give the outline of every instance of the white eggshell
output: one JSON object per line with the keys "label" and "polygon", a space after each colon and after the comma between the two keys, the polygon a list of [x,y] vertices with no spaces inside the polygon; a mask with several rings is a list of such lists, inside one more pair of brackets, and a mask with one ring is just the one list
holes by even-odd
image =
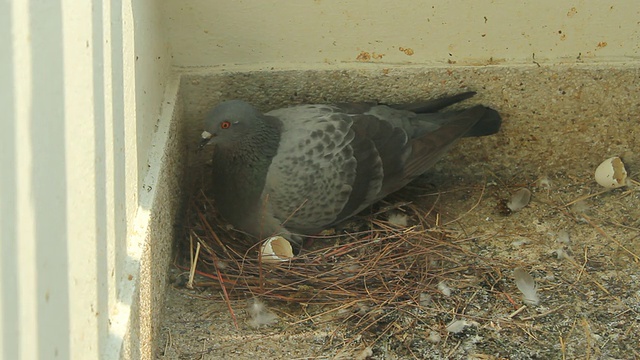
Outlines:
{"label": "white eggshell", "polygon": [[509,202],[507,203],[507,207],[512,211],[518,211],[522,209],[528,205],[531,199],[531,191],[526,188],[521,188],[513,194]]}
{"label": "white eggshell", "polygon": [[615,188],[627,185],[626,184],[627,174],[623,161],[618,157],[612,157],[602,162],[597,168],[595,172],[595,179],[597,183],[606,188]]}
{"label": "white eggshell", "polygon": [[280,236],[274,236],[265,240],[262,245],[260,250],[262,259],[262,262],[269,263],[279,262],[289,260],[293,257],[293,250],[291,245],[289,241],[284,238]]}

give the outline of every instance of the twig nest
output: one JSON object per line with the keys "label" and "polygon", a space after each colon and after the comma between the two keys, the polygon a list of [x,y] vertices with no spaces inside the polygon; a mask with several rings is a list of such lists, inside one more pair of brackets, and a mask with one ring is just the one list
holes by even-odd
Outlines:
{"label": "twig nest", "polygon": [[514,212],[518,211],[522,209],[528,205],[531,199],[531,191],[526,188],[521,188],[513,194],[507,204],[508,209]]}
{"label": "twig nest", "polygon": [[602,162],[597,168],[595,172],[595,179],[598,184],[606,188],[611,188],[609,189],[620,187],[627,185],[627,173],[623,161],[618,157],[612,157]]}
{"label": "twig nest", "polygon": [[263,262],[268,263],[272,263],[290,260],[293,256],[293,250],[291,245],[288,240],[281,236],[274,236],[265,240],[262,245],[260,250],[260,254]]}

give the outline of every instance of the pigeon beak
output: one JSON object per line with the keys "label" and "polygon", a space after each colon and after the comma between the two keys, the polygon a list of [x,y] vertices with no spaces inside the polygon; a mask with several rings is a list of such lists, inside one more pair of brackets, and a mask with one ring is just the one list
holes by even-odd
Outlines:
{"label": "pigeon beak", "polygon": [[198,149],[202,149],[203,147],[207,145],[213,136],[212,134],[206,131],[203,131],[201,135],[202,139],[201,143],[199,145]]}

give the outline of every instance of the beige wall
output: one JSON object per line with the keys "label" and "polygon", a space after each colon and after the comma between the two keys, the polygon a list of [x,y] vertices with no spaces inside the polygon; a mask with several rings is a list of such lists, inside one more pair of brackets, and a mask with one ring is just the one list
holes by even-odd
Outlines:
{"label": "beige wall", "polygon": [[635,0],[613,1],[565,1],[545,0],[521,2],[504,0],[406,1],[358,0],[354,1],[320,0],[293,1],[285,0],[225,0],[221,1],[199,0],[171,0],[164,3],[166,20],[173,51],[173,64],[180,67],[223,66],[230,67],[240,64],[271,65],[279,68],[290,66],[365,62],[407,64],[445,65],[451,63],[468,65],[530,63],[534,60],[540,62],[623,61],[640,56],[640,27],[637,22],[640,17],[640,7]]}

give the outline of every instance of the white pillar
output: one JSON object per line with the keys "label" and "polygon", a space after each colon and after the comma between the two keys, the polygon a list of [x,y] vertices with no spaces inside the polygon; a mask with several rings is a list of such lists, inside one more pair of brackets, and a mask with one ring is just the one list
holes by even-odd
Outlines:
{"label": "white pillar", "polygon": [[[91,359],[142,356],[134,344],[122,345],[128,339],[149,338],[150,330],[138,327],[139,319],[132,326],[131,317],[148,310],[138,302],[145,291],[140,291],[141,258],[149,248],[146,224],[151,210],[140,211],[140,189],[149,164],[158,165],[149,159],[151,140],[154,136],[153,125],[158,123],[168,66],[163,37],[149,38],[156,26],[146,13],[158,17],[155,1],[0,0],[0,275],[0,359]],[[162,62],[146,63],[144,69],[136,69],[138,56],[144,59],[165,57]],[[139,21],[133,18],[136,5],[142,14]],[[136,53],[136,43],[148,44]],[[140,38],[135,38],[136,27],[142,29]],[[163,143],[155,143],[161,150]]]}

